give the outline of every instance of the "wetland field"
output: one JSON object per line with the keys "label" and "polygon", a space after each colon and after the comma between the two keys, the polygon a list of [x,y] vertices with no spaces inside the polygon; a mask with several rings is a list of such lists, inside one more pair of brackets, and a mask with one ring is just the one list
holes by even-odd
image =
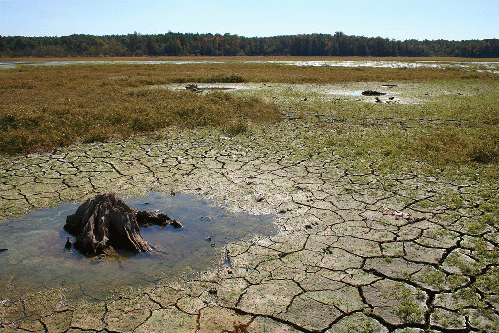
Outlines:
{"label": "wetland field", "polygon": [[[44,59],[3,59],[0,63],[0,307],[0,332],[405,332],[499,332],[499,84],[499,60],[436,58],[244,58]],[[187,227],[181,231],[143,228],[144,239],[161,249],[160,254],[142,255],[120,254],[107,258],[89,258],[63,247],[68,235],[62,228],[66,219],[85,199],[114,190],[134,208],[162,211],[179,219]]]}

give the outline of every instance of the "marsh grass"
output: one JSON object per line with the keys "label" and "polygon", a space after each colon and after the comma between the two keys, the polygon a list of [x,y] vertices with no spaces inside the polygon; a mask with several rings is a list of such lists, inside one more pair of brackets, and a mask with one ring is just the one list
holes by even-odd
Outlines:
{"label": "marsh grass", "polygon": [[188,78],[182,77],[171,79],[171,82],[176,83],[196,82],[197,83],[242,83],[247,81],[243,76],[235,74],[217,74],[212,76],[204,77],[200,77],[196,78],[190,77]]}
{"label": "marsh grass", "polygon": [[[278,121],[281,116],[276,105],[253,98],[232,96],[222,92],[215,92],[208,94],[198,94],[188,91],[173,91],[165,89],[146,88],[169,81],[159,74],[165,68],[152,66],[75,65],[54,67],[22,67],[1,72],[2,78],[0,89],[0,152],[7,154],[14,154],[48,150],[68,145],[80,141],[85,143],[123,138],[138,134],[147,134],[173,125],[181,127],[192,128],[200,126],[225,127],[229,124],[239,124],[239,130],[235,126],[231,133],[241,132],[244,128],[236,121],[243,118],[254,123]],[[214,80],[227,78],[235,80],[239,77],[209,76]]]}
{"label": "marsh grass", "polygon": [[482,164],[497,163],[499,156],[499,132],[496,127],[482,126],[477,128],[458,129],[454,128],[438,129],[422,137],[411,145],[413,150],[420,156],[422,156],[436,165],[441,166],[451,163],[456,164],[476,162]]}
{"label": "marsh grass", "polygon": [[[397,165],[400,158],[418,159],[435,165],[451,163],[496,163],[498,156],[498,122],[496,74],[444,68],[360,68],[293,66],[275,63],[254,63],[234,62],[173,65],[133,64],[104,64],[56,66],[21,66],[1,71],[0,100],[0,149],[2,153],[13,154],[52,149],[79,141],[84,142],[104,141],[139,134],[147,134],[172,125],[181,127],[212,126],[222,128],[229,136],[249,131],[249,122],[273,122],[281,120],[280,110],[296,112],[298,119],[304,119],[315,114],[327,114],[331,122],[318,124],[328,137],[311,144],[310,154],[326,145],[334,150],[345,150],[356,156],[378,153],[383,159],[382,163]],[[172,91],[156,87],[171,83],[203,82],[210,83],[221,82],[300,83],[326,84],[348,82],[392,82],[397,81],[429,83],[446,87],[466,86],[476,88],[473,94],[462,96],[448,96],[420,105],[399,105],[393,106],[313,98],[313,102],[301,103],[303,96],[290,88],[286,91],[279,91],[279,96],[268,96],[264,93],[251,95],[224,93],[196,94],[186,91]]]}
{"label": "marsh grass", "polygon": [[330,103],[326,102],[316,102],[316,107],[306,106],[309,110],[320,113],[328,123],[322,125],[327,131],[326,147],[353,156],[365,156],[375,154],[380,158],[379,164],[396,169],[409,160],[427,163],[431,168],[439,168],[448,166],[497,164],[499,160],[499,107],[496,102],[499,95],[490,85],[486,92],[478,95],[445,97],[417,105],[392,105],[346,101]]}
{"label": "marsh grass", "polygon": [[230,136],[235,136],[241,134],[247,133],[249,130],[248,122],[242,119],[238,119],[234,121],[233,121],[228,124],[223,128],[225,132],[226,133]]}

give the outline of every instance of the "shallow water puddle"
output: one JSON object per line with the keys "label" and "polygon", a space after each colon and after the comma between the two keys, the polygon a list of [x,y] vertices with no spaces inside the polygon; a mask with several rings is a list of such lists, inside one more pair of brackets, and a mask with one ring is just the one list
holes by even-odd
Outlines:
{"label": "shallow water puddle", "polygon": [[65,250],[64,246],[68,237],[73,238],[63,228],[67,216],[75,212],[78,204],[64,204],[52,209],[35,211],[19,219],[0,225],[0,247],[9,249],[0,253],[0,298],[17,298],[23,293],[62,287],[68,289],[68,297],[104,299],[113,289],[156,282],[166,278],[190,277],[219,263],[223,255],[223,245],[253,235],[269,236],[277,233],[273,215],[250,215],[246,213],[233,213],[213,203],[191,195],[177,195],[173,197],[151,192],[147,197],[124,199],[130,207],[142,210],[163,212],[182,223],[184,227],[178,230],[170,226],[163,229],[157,226],[142,228],[141,233],[143,237],[156,251],[142,254],[120,252],[118,257],[99,260],[89,259],[73,249]]}

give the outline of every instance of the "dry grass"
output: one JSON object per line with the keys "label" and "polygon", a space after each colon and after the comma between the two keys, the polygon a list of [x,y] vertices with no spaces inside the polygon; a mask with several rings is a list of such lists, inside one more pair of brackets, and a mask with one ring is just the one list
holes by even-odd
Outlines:
{"label": "dry grass", "polygon": [[464,71],[457,68],[393,68],[349,67],[328,67],[296,66],[274,63],[261,64],[253,63],[230,62],[222,64],[205,63],[197,64],[186,64],[179,66],[172,66],[164,65],[165,72],[152,74],[160,81],[173,82],[208,82],[209,78],[216,75],[229,76],[234,74],[248,82],[285,83],[312,83],[323,84],[353,82],[379,82],[402,81],[418,82],[469,79],[493,79],[495,74]]}
{"label": "dry grass", "polygon": [[139,133],[150,133],[171,125],[183,127],[208,126],[225,127],[238,119],[246,119],[253,122],[277,122],[280,118],[277,106],[252,98],[237,97],[219,92],[203,95],[187,91],[175,92],[163,89],[144,89],[151,85],[168,82],[163,75],[164,66],[76,65],[74,66],[40,67],[21,67],[17,69],[3,71],[0,89],[0,152],[8,154],[14,154],[53,149],[79,141],[92,142],[126,137]]}
{"label": "dry grass", "polygon": [[[457,82],[461,84],[477,82],[495,85],[497,81],[497,74],[453,69],[415,68],[363,68],[294,66],[271,63],[245,63],[237,60],[221,63],[202,62],[178,65],[126,64],[105,64],[54,66],[20,66],[14,69],[2,69],[0,85],[0,153],[13,154],[52,149],[79,141],[86,142],[101,141],[153,132],[171,125],[183,127],[210,126],[218,127],[233,135],[247,131],[249,122],[274,122],[281,119],[277,105],[267,103],[257,97],[246,97],[218,92],[205,95],[184,91],[175,92],[164,89],[155,89],[153,86],[178,82],[244,82],[303,83],[380,82],[402,81],[417,82]],[[396,118],[416,116],[427,118],[431,116],[448,118],[465,116],[469,119],[480,119],[480,126],[473,126],[479,132],[486,128],[486,133],[480,137],[489,142],[479,147],[470,145],[476,138],[475,130],[449,135],[466,148],[472,159],[486,161],[497,159],[494,149],[496,142],[497,108],[493,106],[497,94],[483,97],[465,99],[457,106],[455,101],[441,102],[414,109],[398,108]],[[443,148],[453,140],[442,140],[442,133],[433,130],[423,134],[412,151],[441,153]],[[352,112],[341,116],[347,118],[357,118],[363,113],[368,117],[387,117],[388,108],[355,104],[343,106]]]}

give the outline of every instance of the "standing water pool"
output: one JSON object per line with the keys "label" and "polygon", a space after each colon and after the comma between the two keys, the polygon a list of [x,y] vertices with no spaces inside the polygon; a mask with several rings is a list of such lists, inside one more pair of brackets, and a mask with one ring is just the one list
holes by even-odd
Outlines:
{"label": "standing water pool", "polygon": [[273,215],[251,215],[243,212],[234,213],[211,201],[204,200],[192,195],[180,195],[171,196],[153,192],[146,197],[123,199],[131,208],[149,211],[160,211],[182,223],[183,228],[175,229],[171,226],[164,228],[153,226],[141,229],[141,235],[155,250],[151,252],[138,254],[119,251],[117,256],[97,259],[83,255],[73,248],[67,250],[64,246],[68,238],[73,239],[63,228],[67,217],[76,211],[78,204],[64,204],[51,209],[35,211],[20,218],[7,221],[0,225],[0,248],[9,249],[0,253],[0,298],[8,299],[19,298],[22,294],[55,288],[65,288],[69,298],[105,299],[112,291],[128,286],[145,285],[159,282],[164,279],[189,278],[220,263],[225,244],[255,235],[271,236],[277,233]]}

